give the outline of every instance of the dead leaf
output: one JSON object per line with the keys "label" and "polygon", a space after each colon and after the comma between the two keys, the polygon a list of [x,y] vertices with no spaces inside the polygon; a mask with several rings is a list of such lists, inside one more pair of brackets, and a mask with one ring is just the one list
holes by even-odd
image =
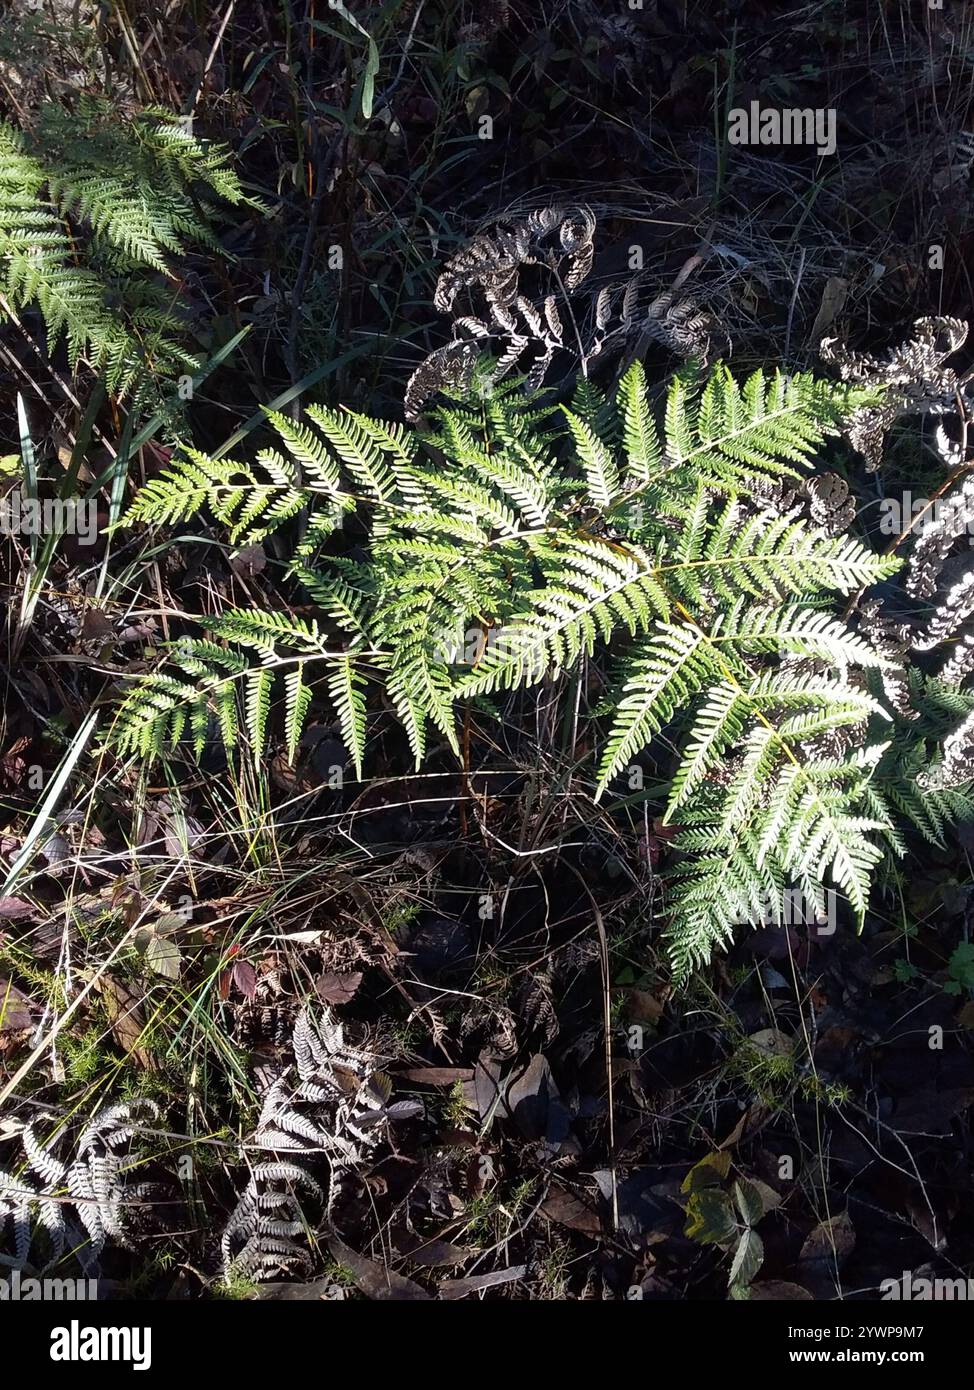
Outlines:
{"label": "dead leaf", "polygon": [[528,1268],[527,1264],[507,1268],[482,1275],[441,1282],[439,1286],[440,1298],[446,1300],[458,1299],[482,1289],[526,1278]]}
{"label": "dead leaf", "polygon": [[468,1246],[459,1246],[447,1241],[439,1240],[430,1240],[407,1253],[410,1260],[424,1267],[441,1267],[459,1264],[480,1252],[474,1247]]}
{"label": "dead leaf", "polygon": [[797,1284],[784,1281],[769,1280],[750,1285],[750,1300],[793,1301],[814,1301],[811,1293],[803,1287]]}
{"label": "dead leaf", "polygon": [[260,1285],[254,1297],[261,1301],[338,1301],[344,1292],[330,1276],[315,1281],[306,1283],[286,1282],[273,1282]]}
{"label": "dead leaf", "polygon": [[810,1232],[803,1245],[799,1258],[799,1265],[805,1272],[821,1274],[823,1265],[830,1273],[836,1266],[840,1268],[854,1248],[856,1239],[854,1227],[848,1213],[842,1212],[819,1224]]}
{"label": "dead leaf", "polygon": [[318,977],[315,987],[317,993],[322,1000],[330,1004],[345,1004],[353,999],[363,979],[362,972],[337,973],[327,972]]}
{"label": "dead leaf", "polygon": [[769,1056],[784,1057],[791,1055],[794,1045],[792,1039],[778,1029],[772,1028],[766,1028],[751,1034],[747,1039],[747,1043],[752,1047]]}
{"label": "dead leaf", "polygon": [[409,1068],[396,1073],[398,1076],[407,1081],[436,1086],[451,1086],[458,1082],[465,1083],[473,1081],[474,1072],[472,1068],[452,1067],[430,1067]]}
{"label": "dead leaf", "polygon": [[257,975],[255,969],[249,962],[242,960],[236,960],[233,965],[231,973],[234,985],[243,996],[248,999],[253,999],[257,991]]}
{"label": "dead leaf", "polygon": [[137,622],[123,627],[117,636],[117,640],[121,643],[152,641],[156,632],[155,620],[150,618],[148,622]]}
{"label": "dead leaf", "polygon": [[231,568],[239,575],[245,578],[252,577],[265,569],[267,564],[266,555],[262,545],[256,543],[239,549],[230,559]]}
{"label": "dead leaf", "polygon": [[507,1087],[504,1098],[509,1111],[523,1136],[528,1139],[545,1139],[552,1143],[560,1143],[568,1135],[571,1121],[570,1114],[559,1098],[559,1091],[547,1059],[543,1054],[536,1054],[529,1061],[523,1072]]}
{"label": "dead leaf", "polygon": [[817,346],[828,328],[832,325],[844,306],[848,291],[848,281],[842,277],[832,276],[827,280],[823,290],[822,299],[808,341],[810,346]]}
{"label": "dead leaf", "polygon": [[482,1053],[475,1067],[470,1080],[463,1082],[463,1095],[465,1103],[476,1112],[481,1120],[486,1122],[495,1117],[502,1093],[500,1084],[501,1066],[499,1060],[486,1053]]}
{"label": "dead leaf", "polygon": [[82,624],[81,637],[82,641],[103,641],[113,635],[113,624],[104,612],[98,609],[90,608],[85,614]]}
{"label": "dead leaf", "polygon": [[29,903],[14,897],[2,897],[0,901],[0,918],[13,921],[22,920],[32,917],[36,909]]}
{"label": "dead leaf", "polygon": [[142,1044],[146,1026],[145,1016],[140,998],[123,982],[110,975],[103,975],[98,986],[110,1027],[114,1037],[124,1051],[146,1070],[157,1070],[157,1064],[152,1055]]}
{"label": "dead leaf", "polygon": [[32,1023],[27,997],[8,980],[0,976],[0,1031],[15,1032],[30,1028]]}
{"label": "dead leaf", "polygon": [[329,1250],[336,1261],[353,1275],[356,1285],[368,1298],[379,1301],[431,1301],[431,1295],[415,1282],[352,1250],[336,1237],[332,1237],[327,1242]]}
{"label": "dead leaf", "polygon": [[540,1209],[541,1213],[549,1219],[587,1236],[596,1237],[601,1233],[601,1223],[598,1213],[572,1192],[553,1183]]}
{"label": "dead leaf", "polygon": [[648,991],[636,988],[630,988],[625,991],[626,1011],[627,1018],[638,1021],[658,1023],[664,1012],[664,1005],[655,995]]}
{"label": "dead leaf", "polygon": [[733,1148],[743,1137],[750,1137],[761,1128],[768,1118],[771,1112],[768,1108],[760,1104],[756,1103],[743,1112],[740,1118],[730,1133],[717,1147],[721,1150]]}

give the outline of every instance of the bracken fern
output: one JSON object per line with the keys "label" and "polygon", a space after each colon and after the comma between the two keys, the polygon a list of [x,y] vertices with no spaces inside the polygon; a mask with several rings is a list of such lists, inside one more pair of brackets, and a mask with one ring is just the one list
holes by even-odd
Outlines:
{"label": "bracken fern", "polygon": [[215,198],[237,205],[245,200],[226,153],[195,138],[182,121],[162,109],[149,108],[127,118],[102,99],[83,95],[71,111],[51,102],[44,106],[29,134],[0,121],[0,290],[12,312],[36,304],[46,325],[49,352],[63,337],[72,369],[85,359],[117,395],[152,393],[151,383],[195,371],[200,360],[186,348],[186,326],[176,306],[175,267],[189,245],[218,246],[211,225]]}
{"label": "bracken fern", "polygon": [[[966,793],[932,795],[918,789],[885,693],[898,666],[888,648],[840,617],[833,596],[851,595],[893,575],[900,563],[768,501],[770,487],[802,477],[823,440],[850,414],[879,399],[874,389],[756,372],[741,385],[719,364],[703,383],[687,369],[669,387],[662,425],[650,407],[643,368],[631,366],[610,402],[584,381],[569,408],[545,408],[510,381],[499,385],[486,364],[465,396],[437,412],[435,427],[425,435],[349,412],[310,407],[300,424],[271,413],[280,444],[247,466],[186,451],[137,495],[127,522],[184,523],[207,508],[237,544],[251,544],[286,526],[296,533],[290,572],[321,610],[313,619],[237,609],[207,623],[209,637],[175,643],[167,666],[139,680],[121,702],[111,739],[121,752],[164,757],[189,733],[200,751],[216,719],[229,749],[246,733],[254,758],[264,755],[277,674],[283,677],[285,741],[292,759],[320,677],[360,776],[365,755],[370,688],[382,685],[421,763],[431,724],[457,753],[456,704],[531,687],[606,651],[618,667],[596,774],[595,795],[601,798],[663,732],[679,749],[665,818],[676,826],[679,857],[668,902],[671,959],[680,979],[789,884],[820,903],[827,883],[842,892],[861,925],[877,862],[903,846],[894,820],[903,813],[933,838],[970,804]],[[367,561],[324,549],[351,510],[368,529]],[[472,661],[466,645],[471,629],[482,637]]]}

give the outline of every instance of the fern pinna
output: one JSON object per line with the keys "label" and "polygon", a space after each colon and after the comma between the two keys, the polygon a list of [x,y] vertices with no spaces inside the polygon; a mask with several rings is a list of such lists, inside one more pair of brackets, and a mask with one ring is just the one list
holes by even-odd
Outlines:
{"label": "fern pinna", "polygon": [[[175,643],[164,668],[139,680],[122,700],[111,738],[120,752],[162,757],[188,737],[201,751],[216,716],[229,749],[246,733],[254,759],[264,754],[276,681],[283,687],[285,740],[293,758],[318,678],[323,682],[359,776],[365,755],[370,690],[381,685],[406,730],[417,765],[424,757],[430,725],[457,751],[456,704],[529,687],[575,668],[601,648],[619,667],[594,785],[601,798],[663,731],[680,749],[665,814],[681,852],[668,899],[670,955],[680,979],[791,885],[819,903],[827,883],[841,891],[862,923],[872,874],[885,846],[896,847],[894,782],[875,773],[889,765],[890,717],[897,657],[841,617],[834,596],[855,594],[890,576],[900,563],[813,523],[783,490],[799,484],[817,448],[850,412],[878,399],[873,389],[756,372],[741,386],[721,364],[704,384],[685,372],[671,383],[661,424],[653,417],[642,367],[630,367],[611,402],[583,381],[570,408],[545,408],[483,372],[465,397],[438,411],[434,428],[425,435],[349,412],[310,406],[300,424],[271,412],[279,443],[248,465],[187,451],[137,494],[128,522],[184,523],[206,507],[235,544],[254,543],[287,525],[298,533],[290,571],[320,609],[316,618],[237,610],[207,621],[208,636]],[[368,531],[367,559],[352,558],[328,542],[352,510]],[[469,631],[483,637],[469,659]]]}
{"label": "fern pinna", "polygon": [[200,359],[186,347],[186,327],[173,286],[176,260],[193,244],[220,249],[210,224],[219,200],[237,205],[245,200],[227,152],[198,140],[179,117],[152,107],[125,118],[105,99],[82,95],[71,110],[51,101],[42,107],[29,134],[0,120],[0,289],[8,314],[36,304],[46,325],[49,351],[63,338],[72,370],[84,359],[103,376],[107,388],[120,396],[153,394],[152,381],[196,371]]}

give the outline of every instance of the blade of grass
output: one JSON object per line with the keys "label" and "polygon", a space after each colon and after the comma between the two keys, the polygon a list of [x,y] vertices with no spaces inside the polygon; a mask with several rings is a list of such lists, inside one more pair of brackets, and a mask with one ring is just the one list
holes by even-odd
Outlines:
{"label": "blade of grass", "polygon": [[50,820],[52,814],[98,722],[98,711],[91,711],[78,730],[35,813],[34,820],[8,873],[0,892],[4,895],[9,893],[32,860],[35,850]]}

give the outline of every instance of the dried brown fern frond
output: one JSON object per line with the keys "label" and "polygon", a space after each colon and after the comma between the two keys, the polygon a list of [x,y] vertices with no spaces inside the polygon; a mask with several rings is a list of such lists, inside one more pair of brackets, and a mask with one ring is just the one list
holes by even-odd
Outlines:
{"label": "dried brown fern frond", "polygon": [[924,520],[910,557],[906,581],[907,592],[916,597],[930,597],[935,593],[945,562],[957,539],[966,533],[974,520],[974,478],[968,476],[948,499],[941,501],[936,515]]}
{"label": "dried brown fern frond", "polygon": [[605,286],[596,300],[595,329],[587,355],[587,361],[599,354],[607,344],[621,347],[621,372],[633,361],[642,360],[651,344],[655,343],[682,360],[694,359],[705,369],[714,358],[730,351],[730,336],[725,326],[709,308],[702,307],[695,295],[678,295],[682,283],[701,260],[695,255],[682,269],[669,289],[653,294],[648,303],[643,302],[650,277],[644,272],[635,273],[623,286]]}
{"label": "dried brown fern frond", "polygon": [[[345,1043],[343,1027],[326,1005],[316,1020],[305,1008],[297,1018],[291,1039],[292,1065],[286,1065],[267,1085],[257,1126],[248,1146],[261,1154],[224,1230],[221,1245],[224,1267],[258,1280],[277,1272],[311,1267],[310,1252],[297,1239],[310,1228],[301,1204],[303,1194],[311,1194],[328,1220],[337,1197],[342,1176],[363,1164],[381,1139],[386,1121],[417,1113],[414,1103],[389,1104],[392,1083],[379,1070],[376,1056]],[[327,1164],[326,1181],[321,1184],[311,1168],[316,1159]]]}
{"label": "dried brown fern frond", "polygon": [[430,354],[410,376],[404,396],[404,410],[407,420],[415,422],[425,402],[443,388],[462,390],[469,386],[478,356],[478,349],[475,341],[455,340]]}
{"label": "dried brown fern frond", "polygon": [[974,712],[971,712],[944,741],[942,759],[940,763],[918,775],[917,782],[924,790],[933,791],[957,787],[974,780]]}
{"label": "dried brown fern frond", "polygon": [[[517,366],[526,350],[533,349],[535,356],[527,372],[527,389],[539,387],[556,350],[563,345],[564,332],[554,289],[567,299],[590,272],[594,251],[595,218],[588,208],[543,207],[519,219],[505,221],[477,236],[448,261],[437,282],[433,303],[440,312],[454,315],[452,342],[430,354],[413,373],[407,385],[404,402],[407,419],[414,420],[425,402],[441,388],[461,389],[469,383],[479,350],[491,344],[497,345],[496,380]],[[532,266],[549,275],[553,288],[538,297],[523,292],[522,273]],[[461,292],[469,297],[471,313],[454,312]]]}
{"label": "dried brown fern frond", "polygon": [[[86,1123],[70,1159],[58,1159],[51,1142],[42,1143],[28,1124],[20,1134],[26,1165],[21,1173],[0,1172],[0,1238],[9,1223],[13,1237],[13,1250],[8,1254],[0,1250],[0,1263],[23,1269],[30,1257],[35,1235],[34,1218],[47,1234],[47,1265],[59,1260],[70,1243],[86,1270],[95,1271],[107,1242],[126,1247],[130,1245],[125,1222],[125,1202],[134,1195],[126,1176],[140,1161],[136,1143],[142,1130],[159,1116],[158,1106],[146,1097],[103,1108]],[[69,1219],[74,1211],[83,1230],[79,1231]]]}
{"label": "dried brown fern frond", "polygon": [[[935,675],[940,686],[960,689],[974,672],[974,564],[957,547],[974,532],[974,475],[960,476],[969,465],[964,444],[953,441],[939,424],[935,436],[938,451],[951,476],[936,500],[898,540],[913,536],[903,578],[905,592],[911,599],[931,601],[925,612],[908,620],[888,616],[875,598],[860,605],[860,626],[876,650],[893,663],[883,671],[884,692],[890,704],[906,719],[918,718],[904,668],[911,652],[927,653],[949,645],[949,654]],[[918,319],[914,337],[891,352],[883,362],[867,354],[853,354],[830,343],[823,356],[839,365],[845,379],[887,386],[888,399],[858,426],[872,468],[878,463],[885,429],[899,414],[945,413],[960,403],[970,380],[943,366],[944,359],[965,343],[969,325],[951,317]],[[974,715],[967,715],[944,741],[940,762],[916,775],[917,786],[928,792],[946,791],[974,779]]]}
{"label": "dried brown fern frond", "polygon": [[874,648],[889,664],[879,669],[884,694],[889,704],[904,719],[914,721],[919,713],[912,701],[907,672],[907,662],[912,643],[910,624],[882,612],[880,600],[870,597],[859,605],[860,627]]}
{"label": "dried brown fern frond", "polygon": [[[478,349],[492,348],[496,357],[491,379],[498,380],[513,369],[524,372],[526,391],[540,390],[557,351],[571,351],[584,377],[590,362],[612,346],[626,364],[642,356],[653,342],[682,359],[697,358],[704,366],[712,359],[714,343],[729,344],[729,337],[717,320],[691,297],[676,294],[685,277],[700,258],[694,256],[667,291],[650,286],[648,274],[639,272],[626,281],[604,285],[586,306],[579,292],[593,265],[596,218],[589,207],[549,207],[504,221],[477,235],[445,265],[437,284],[433,303],[440,312],[453,315],[453,340],[428,356],[411,376],[404,396],[407,419],[415,420],[424,403],[441,388],[460,389],[469,384]],[[468,313],[457,311],[461,295],[466,296]],[[651,287],[649,303],[644,302],[647,285]]]}
{"label": "dried brown fern frond", "polygon": [[765,479],[756,480],[752,490],[764,506],[772,508],[784,516],[803,517],[832,537],[844,534],[852,524],[856,514],[855,501],[845,480],[835,473],[827,472],[804,480],[796,485],[777,480]]}
{"label": "dried brown fern frond", "polygon": [[942,366],[945,360],[966,342],[968,327],[963,321],[946,315],[918,318],[914,324],[914,336],[889,351],[884,359],[852,351],[837,338],[824,338],[820,345],[820,355],[826,363],[837,367],[843,380],[888,388],[881,404],[859,408],[851,417],[847,429],[850,442],[865,458],[868,471],[875,471],[880,465],[886,433],[897,418],[904,413],[942,412],[952,407],[960,384],[954,369]]}
{"label": "dried brown fern frond", "polygon": [[446,264],[437,283],[433,304],[442,312],[450,313],[460,289],[479,290],[489,303],[511,306],[517,295],[520,270],[525,266],[542,265],[553,271],[564,271],[563,280],[568,291],[577,287],[589,272],[594,254],[595,217],[588,208],[545,207],[534,211],[518,221],[498,224],[493,230],[478,235]]}

